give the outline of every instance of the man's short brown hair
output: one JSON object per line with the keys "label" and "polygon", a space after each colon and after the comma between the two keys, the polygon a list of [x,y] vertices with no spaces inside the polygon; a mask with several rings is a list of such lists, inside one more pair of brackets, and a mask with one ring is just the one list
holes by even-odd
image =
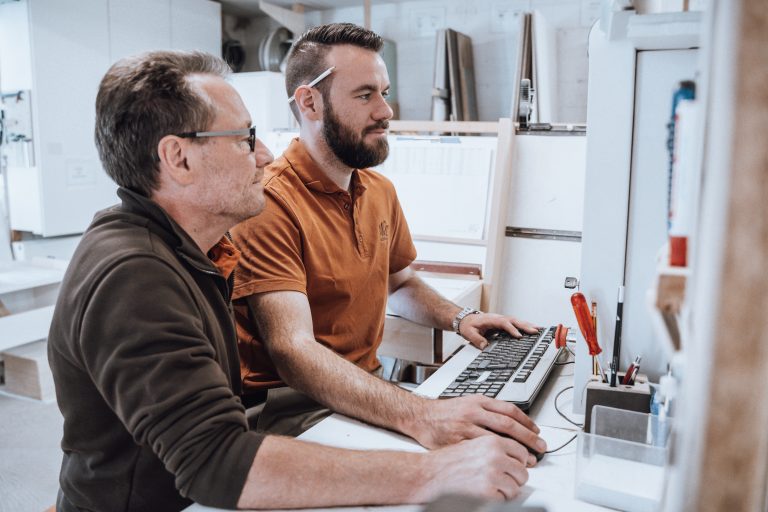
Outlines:
{"label": "man's short brown hair", "polygon": [[[327,69],[326,56],[332,46],[348,44],[376,52],[380,51],[384,40],[377,34],[360,26],[349,23],[335,23],[320,26],[309,29],[295,41],[290,51],[286,66],[286,90],[289,99],[293,95],[298,87],[308,83]],[[333,73],[317,85],[326,102],[333,78]],[[294,101],[291,106],[296,119],[300,120],[298,107]]]}
{"label": "man's short brown hair", "polygon": [[204,130],[212,124],[216,113],[208,99],[197,93],[190,85],[188,76],[198,74],[209,74],[225,78],[231,71],[224,61],[212,55],[201,52],[156,51],[122,59],[112,66],[101,81],[96,100],[95,142],[103,165],[109,176],[120,186],[130,189],[148,197],[157,186],[158,172],[158,143],[165,135]]}

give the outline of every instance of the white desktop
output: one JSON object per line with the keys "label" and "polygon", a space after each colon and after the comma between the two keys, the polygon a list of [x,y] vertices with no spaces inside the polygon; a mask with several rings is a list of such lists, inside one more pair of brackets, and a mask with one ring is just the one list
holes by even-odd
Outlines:
{"label": "white desktop", "polygon": [[[575,470],[577,445],[575,440],[555,453],[547,454],[537,466],[529,470],[529,479],[515,503],[540,506],[551,512],[567,511],[572,512],[609,510],[574,498]],[[301,435],[299,439],[342,448],[355,449],[386,449],[408,451],[425,451],[425,449],[408,437],[337,414],[333,414]],[[541,429],[541,437],[545,439],[550,450],[568,442],[580,430],[559,416],[554,406],[555,396],[562,390],[573,384],[573,364],[557,367],[529,412]],[[450,359],[434,374],[413,392],[434,399],[481,351],[471,346],[465,346]],[[421,510],[423,505],[405,505],[377,507],[345,507],[337,509],[351,512],[366,510],[407,512]],[[581,422],[583,417],[569,413],[572,407],[572,390],[567,390],[558,400],[559,409],[566,412],[575,422]],[[191,512],[210,511],[216,509],[196,504],[186,509]],[[308,510],[335,510],[331,509],[303,509]]]}

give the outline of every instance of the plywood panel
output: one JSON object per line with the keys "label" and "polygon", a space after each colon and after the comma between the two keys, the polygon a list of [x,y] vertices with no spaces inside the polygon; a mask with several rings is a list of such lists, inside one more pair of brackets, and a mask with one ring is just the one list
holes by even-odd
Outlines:
{"label": "plywood panel", "polygon": [[710,377],[711,394],[704,402],[717,405],[707,411],[705,419],[704,447],[699,468],[699,490],[692,498],[690,510],[709,511],[731,510],[750,511],[765,510],[766,475],[768,452],[768,390],[763,384],[768,367],[768,345],[764,342],[768,328],[768,212],[768,182],[765,178],[768,167],[768,147],[765,143],[765,134],[768,130],[768,97],[765,86],[768,75],[768,14],[761,2],[731,2],[727,7],[741,13],[729,37],[735,37],[736,59],[732,110],[726,114],[733,119],[712,119],[712,123],[733,122],[732,133],[721,142],[731,159],[728,166],[730,174],[728,204],[724,213],[727,227],[722,243],[722,282],[720,294],[715,297],[717,314],[713,339],[713,365]]}

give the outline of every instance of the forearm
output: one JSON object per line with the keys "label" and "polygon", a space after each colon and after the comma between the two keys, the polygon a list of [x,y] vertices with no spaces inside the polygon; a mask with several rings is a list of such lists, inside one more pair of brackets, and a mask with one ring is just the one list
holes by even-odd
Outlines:
{"label": "forearm", "polygon": [[313,340],[306,340],[302,343],[278,343],[270,347],[270,354],[277,367],[281,377],[287,384],[337,412],[377,425],[409,434],[407,426],[413,422],[423,408],[419,403],[425,400],[366,372]]}
{"label": "forearm", "polygon": [[388,451],[356,451],[334,448],[282,437],[269,436],[264,441],[254,459],[238,501],[237,507],[259,509],[424,503],[446,493],[474,495],[487,499],[514,498],[528,479],[525,462],[530,457],[524,447],[514,441],[496,436],[485,436],[448,447],[424,453]]}
{"label": "forearm", "polygon": [[448,300],[427,284],[416,275],[412,275],[389,293],[388,306],[396,314],[413,322],[444,330],[451,330],[453,320],[462,308]]}
{"label": "forearm", "polygon": [[399,452],[344,450],[277,436],[270,436],[265,439],[254,460],[238,503],[238,508],[257,508],[261,509],[319,507],[335,505],[376,505],[424,502],[426,497],[420,494],[431,477],[424,454]]}

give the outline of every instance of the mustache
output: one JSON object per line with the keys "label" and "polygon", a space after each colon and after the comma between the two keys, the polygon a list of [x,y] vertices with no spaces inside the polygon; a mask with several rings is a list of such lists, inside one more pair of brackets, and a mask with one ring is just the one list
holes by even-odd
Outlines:
{"label": "mustache", "polygon": [[382,120],[370,126],[365,129],[365,133],[371,132],[371,131],[383,129],[385,130],[389,128],[389,121],[387,120]]}

